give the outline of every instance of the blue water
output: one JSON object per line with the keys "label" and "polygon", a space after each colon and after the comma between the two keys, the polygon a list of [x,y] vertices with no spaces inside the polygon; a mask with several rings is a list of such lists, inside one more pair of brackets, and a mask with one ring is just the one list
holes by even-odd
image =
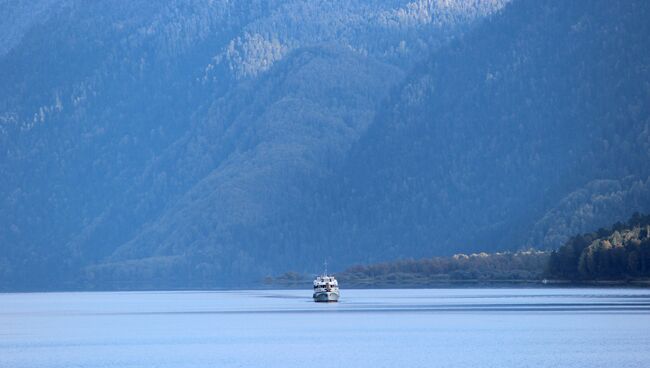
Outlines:
{"label": "blue water", "polygon": [[342,300],[336,304],[317,304],[310,301],[311,290],[283,291],[53,293],[0,294],[0,367],[375,367],[650,367],[650,290],[636,289],[460,289],[406,290],[342,290]]}

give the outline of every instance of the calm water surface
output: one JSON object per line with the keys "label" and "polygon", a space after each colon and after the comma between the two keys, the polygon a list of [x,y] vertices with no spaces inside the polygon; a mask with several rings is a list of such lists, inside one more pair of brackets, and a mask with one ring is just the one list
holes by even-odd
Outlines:
{"label": "calm water surface", "polygon": [[0,367],[410,367],[650,367],[650,289],[432,289],[428,290],[342,290],[342,301],[336,304],[316,304],[311,301],[311,291],[128,292],[102,293],[48,293],[0,294]]}

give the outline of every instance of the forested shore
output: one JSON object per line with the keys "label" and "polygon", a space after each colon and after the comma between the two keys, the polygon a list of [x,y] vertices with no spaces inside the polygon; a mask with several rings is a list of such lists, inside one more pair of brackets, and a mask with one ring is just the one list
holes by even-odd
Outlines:
{"label": "forested shore", "polygon": [[[431,287],[483,285],[487,286],[546,285],[587,285],[602,286],[615,285],[650,286],[650,216],[636,213],[625,223],[618,222],[608,228],[602,228],[594,232],[574,236],[557,250],[539,250],[531,249],[513,252],[458,254],[448,257],[437,257],[422,259],[406,259],[367,265],[356,265],[335,274],[341,284],[350,287]],[[276,277],[267,277],[263,282],[270,286],[299,287],[311,281],[312,275],[288,272]]]}

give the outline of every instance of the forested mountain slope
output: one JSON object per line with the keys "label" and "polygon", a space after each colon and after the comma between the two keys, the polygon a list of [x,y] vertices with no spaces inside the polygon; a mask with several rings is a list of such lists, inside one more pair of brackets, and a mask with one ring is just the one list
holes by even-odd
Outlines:
{"label": "forested mountain slope", "polygon": [[[642,3],[536,3],[520,1],[455,42],[431,54],[429,60],[418,65],[378,108],[368,130],[360,137],[315,139],[291,154],[290,171],[267,169],[252,176],[245,166],[232,166],[230,187],[212,200],[201,195],[209,187],[222,189],[224,170],[194,189],[161,219],[118,250],[109,264],[99,267],[99,275],[144,268],[149,276],[170,274],[170,270],[199,264],[202,274],[194,276],[210,280],[221,274],[245,275],[270,273],[277,265],[300,270],[315,268],[322,258],[331,257],[341,264],[464,251],[510,249],[531,245],[543,248],[557,247],[573,234],[603,225],[649,206],[648,154],[647,88],[647,7]],[[333,103],[339,106],[368,106],[381,95],[369,95],[369,101],[349,103],[351,96]],[[225,204],[235,197],[231,210],[207,219],[202,215],[219,213],[215,203]],[[354,142],[351,151],[335,147],[331,142]],[[278,154],[278,145],[263,152],[265,157]],[[279,190],[260,190],[258,182]],[[281,158],[275,155],[271,163],[277,168]],[[258,156],[245,158],[262,166]],[[308,161],[303,154],[307,146],[311,151]],[[285,132],[296,149],[296,138]],[[197,260],[188,262],[187,249]],[[367,87],[368,80],[360,80],[358,86]],[[359,124],[362,114],[352,119]]]}
{"label": "forested mountain slope", "polygon": [[572,280],[632,280],[647,279],[650,275],[650,216],[636,213],[625,223],[618,222],[610,228],[601,228],[594,232],[574,236],[556,251],[551,253],[546,273],[548,277]]}
{"label": "forested mountain slope", "polygon": [[[275,202],[303,201],[305,197],[283,199],[286,183],[292,182],[298,192],[310,192],[299,181],[319,181],[313,172],[327,172],[326,163],[340,157],[371,121],[378,102],[413,63],[486,16],[503,8],[505,0],[437,1],[191,1],[121,1],[109,3],[46,0],[31,2],[0,1],[0,146],[0,225],[0,274],[6,287],[79,286],[83,269],[92,264],[133,257],[183,254],[187,264],[197,270],[195,259],[208,260],[197,249],[219,255],[218,263],[236,264],[239,254],[261,246],[229,233],[238,227],[252,227],[251,217],[275,219]],[[164,240],[177,245],[153,244],[146,237],[169,232],[179,233]],[[157,225],[179,216],[185,222],[162,229]],[[206,199],[188,212],[180,208],[196,203],[195,195]],[[228,274],[212,263],[207,268],[228,278]]]}
{"label": "forested mountain slope", "polygon": [[15,15],[0,28],[13,30],[0,38],[0,225],[0,274],[3,288],[19,289],[56,287],[123,288],[197,287],[240,284],[288,270],[311,271],[327,257],[340,268],[356,263],[484,250],[558,247],[573,233],[584,232],[650,209],[649,29],[650,7],[646,2],[489,0],[419,1],[202,1],[169,1],[153,4],[146,2],[89,3],[77,1],[0,2],[0,13]]}
{"label": "forested mountain slope", "polygon": [[377,258],[450,254],[455,251],[511,249],[529,245],[541,248],[557,247],[574,234],[592,230],[650,207],[650,88],[650,37],[650,7],[643,1],[610,2],[606,1],[515,1],[501,14],[420,64],[379,114],[375,123],[354,147],[337,183],[343,183],[335,197],[340,199],[335,222],[339,236],[335,243],[373,244]]}

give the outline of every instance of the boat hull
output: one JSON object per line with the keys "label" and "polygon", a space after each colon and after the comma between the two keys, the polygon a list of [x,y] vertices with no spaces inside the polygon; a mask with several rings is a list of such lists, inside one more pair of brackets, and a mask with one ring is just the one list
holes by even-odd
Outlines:
{"label": "boat hull", "polygon": [[315,302],[337,302],[339,299],[339,293],[337,292],[317,292],[313,294],[313,298]]}

